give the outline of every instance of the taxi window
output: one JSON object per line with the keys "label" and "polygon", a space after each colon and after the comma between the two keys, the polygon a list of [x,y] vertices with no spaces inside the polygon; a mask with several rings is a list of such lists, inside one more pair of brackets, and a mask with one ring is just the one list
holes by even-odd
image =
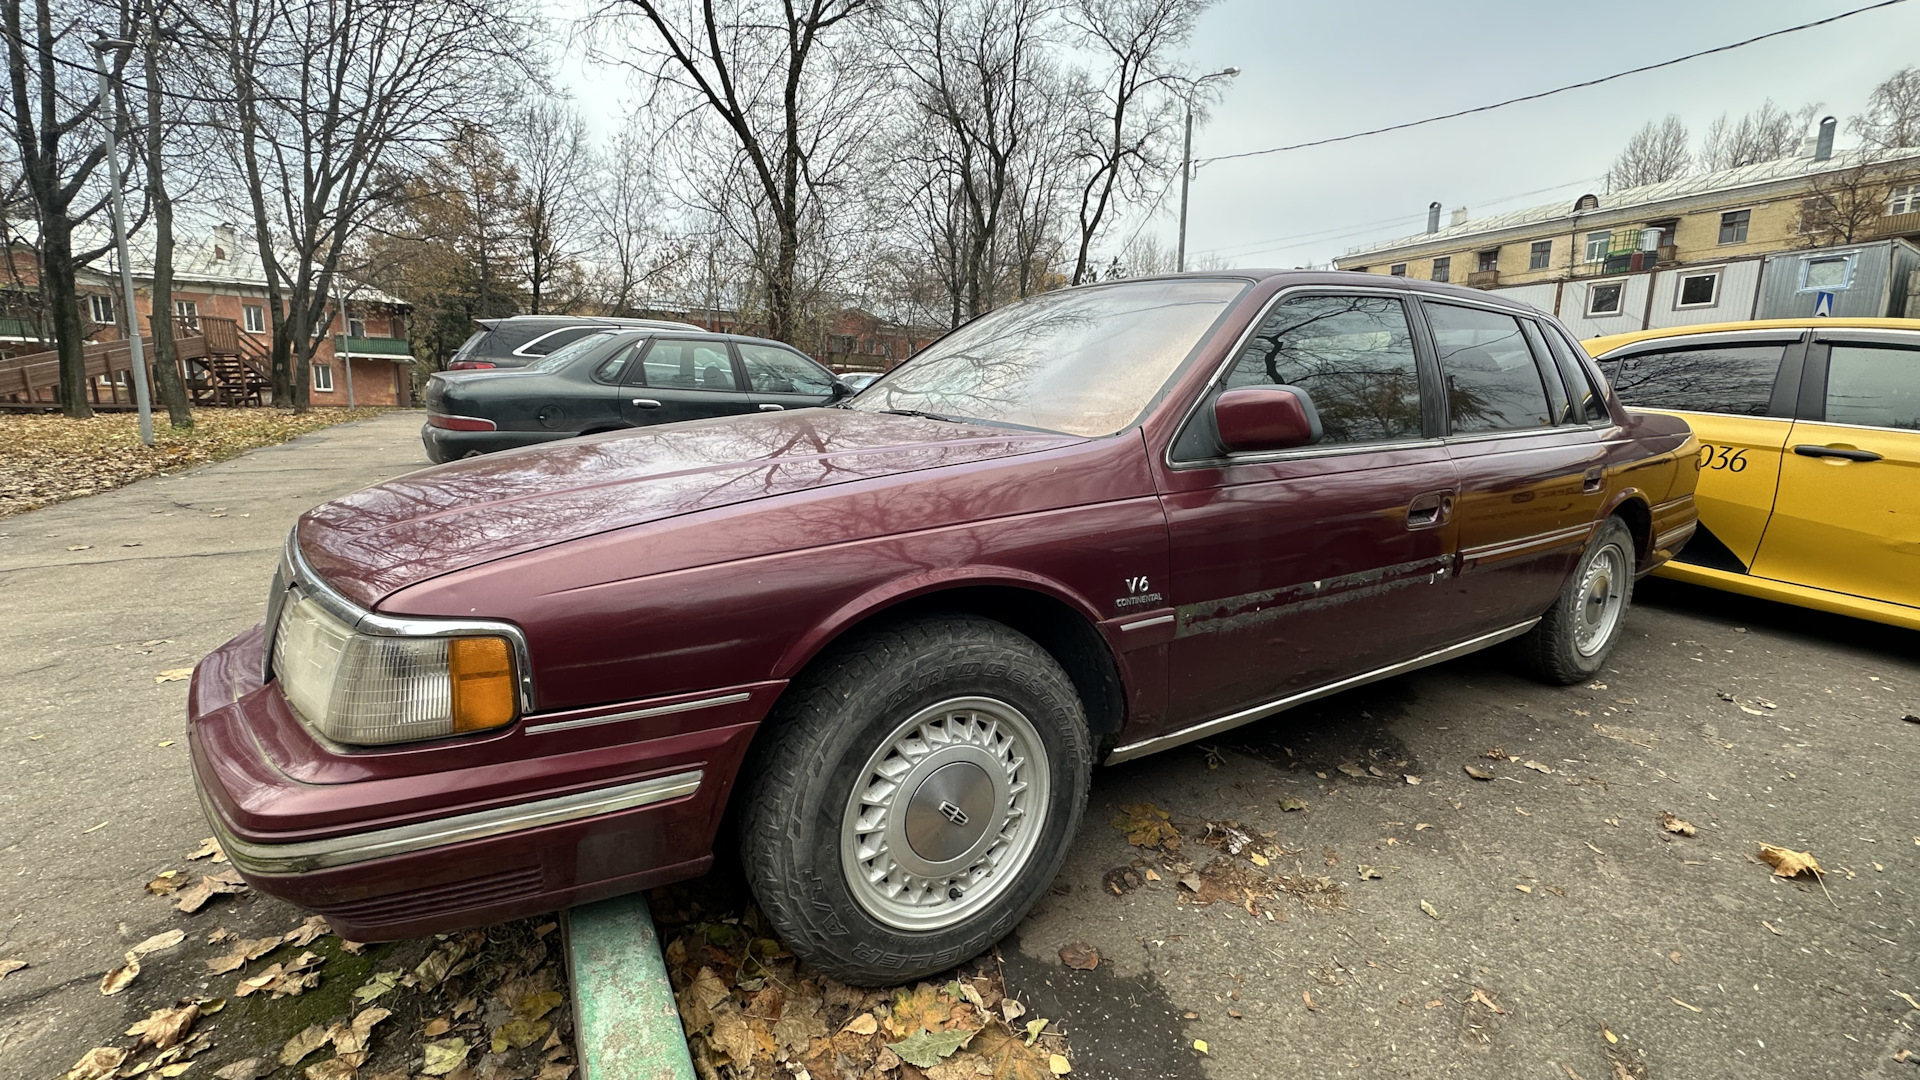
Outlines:
{"label": "taxi window", "polygon": [[1920,430],[1920,349],[1878,346],[1833,344],[1828,366],[1825,421],[1833,423],[1913,430]]}
{"label": "taxi window", "polygon": [[1634,407],[1735,415],[1766,416],[1786,345],[1782,343],[1767,344],[1721,344],[1647,352],[1625,358],[1601,361],[1600,366],[1623,404]]}

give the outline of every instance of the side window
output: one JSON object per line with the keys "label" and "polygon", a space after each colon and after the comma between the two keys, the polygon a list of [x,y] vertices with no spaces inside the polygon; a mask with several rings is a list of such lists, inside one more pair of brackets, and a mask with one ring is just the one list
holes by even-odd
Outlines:
{"label": "side window", "polygon": [[630,381],[643,381],[649,387],[732,391],[737,388],[725,343],[656,338],[641,366],[629,377]]}
{"label": "side window", "polygon": [[1835,344],[1831,346],[1828,368],[1825,418],[1828,422],[1920,431],[1920,349]]}
{"label": "side window", "polygon": [[534,356],[545,356],[587,335],[600,332],[607,328],[595,326],[578,326],[560,329],[537,338],[520,347],[517,352],[523,355]]}
{"label": "side window", "polygon": [[1542,330],[1538,323],[1531,319],[1521,319],[1520,323],[1530,350],[1533,354],[1537,369],[1541,371],[1545,389],[1549,400],[1550,414],[1554,423],[1568,423],[1570,414],[1566,385],[1546,344]]}
{"label": "side window", "polygon": [[[637,342],[618,349],[608,358],[595,367],[593,376],[597,381],[610,382],[619,378],[622,369],[645,342]],[[644,384],[643,372],[637,367],[629,375],[627,382]]]}
{"label": "side window", "polygon": [[776,347],[742,343],[737,346],[750,388],[755,391],[828,395],[834,390],[832,376],[816,364],[794,353]]}
{"label": "side window", "polygon": [[1603,389],[1594,384],[1588,369],[1566,336],[1550,326],[1543,326],[1542,331],[1571,397],[1566,422],[1581,423],[1611,420]]}
{"label": "side window", "polygon": [[1603,361],[1601,366],[1622,403],[1626,406],[1736,415],[1766,416],[1775,382],[1786,346],[1782,344],[1714,345],[1643,353],[1622,359]]}
{"label": "side window", "polygon": [[1471,433],[1529,429],[1553,426],[1552,415],[1541,374],[1516,318],[1502,313],[1429,302],[1426,308],[1445,385],[1452,432]]}
{"label": "side window", "polygon": [[1226,378],[1225,387],[1284,385],[1305,389],[1317,411],[1323,428],[1322,443],[1360,443],[1419,438],[1423,434],[1419,384],[1411,332],[1403,302],[1393,298],[1356,296],[1308,296],[1287,299],[1277,306],[1236,359]]}

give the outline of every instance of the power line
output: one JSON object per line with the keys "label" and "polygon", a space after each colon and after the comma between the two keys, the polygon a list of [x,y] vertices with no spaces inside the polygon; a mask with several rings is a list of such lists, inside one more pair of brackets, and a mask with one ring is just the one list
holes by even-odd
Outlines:
{"label": "power line", "polygon": [[1494,103],[1421,119],[1358,132],[1265,149],[1213,156],[1197,160],[1196,167],[1215,162],[1253,157],[1332,144],[1390,132],[1408,129],[1468,115],[1490,111],[1612,81],[1629,76],[1671,66],[1702,57],[1737,49],[1773,38],[1834,23],[1856,15],[1897,5],[1907,0],[1881,0],[1879,2],[1821,19],[1773,31],[1739,41],[1584,81]]}

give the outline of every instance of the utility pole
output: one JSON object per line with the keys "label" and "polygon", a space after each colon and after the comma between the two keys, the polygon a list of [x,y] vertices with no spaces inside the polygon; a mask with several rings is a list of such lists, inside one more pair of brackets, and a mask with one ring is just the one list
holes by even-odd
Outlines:
{"label": "utility pole", "polygon": [[138,321],[134,283],[126,231],[126,216],[116,142],[117,112],[112,106],[109,75],[104,61],[108,52],[134,48],[132,41],[102,37],[93,43],[95,65],[98,76],[101,112],[106,128],[107,161],[111,187],[112,214],[122,287],[132,370],[132,378],[142,444],[150,448],[155,444],[142,334]]}
{"label": "utility pole", "polygon": [[1181,188],[1176,270],[1182,272],[1186,270],[1186,247],[1188,212],[1188,200],[1192,167],[1193,97],[1200,87],[1209,80],[1220,78],[1232,78],[1241,73],[1238,67],[1229,67],[1220,71],[1203,76],[1191,83],[1186,101],[1183,141]]}

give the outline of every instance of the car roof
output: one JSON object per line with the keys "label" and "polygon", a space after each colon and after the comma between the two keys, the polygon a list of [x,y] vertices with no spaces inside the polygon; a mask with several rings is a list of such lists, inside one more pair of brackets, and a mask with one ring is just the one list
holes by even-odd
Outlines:
{"label": "car roof", "polygon": [[684,330],[705,330],[694,324],[669,320],[626,317],[547,314],[522,314],[497,318],[475,319],[476,323],[489,329],[508,324],[533,324],[561,326],[574,325],[598,325],[627,328],[654,328]]}
{"label": "car roof", "polygon": [[1641,341],[1743,331],[1829,329],[1878,329],[1920,332],[1920,319],[1856,317],[1811,317],[1742,321],[1690,325],[1642,330],[1593,338],[1582,343],[1595,356]]}
{"label": "car roof", "polygon": [[1498,293],[1456,284],[1358,271],[1258,268],[1197,271],[1123,279],[1077,287],[1088,288],[1155,280],[1206,279],[1240,279],[1258,283],[1277,282],[1281,287],[1310,286],[1350,288],[1360,286],[1464,300],[1505,309],[1527,316],[1553,318],[1550,314],[1522,301],[1502,296]]}

